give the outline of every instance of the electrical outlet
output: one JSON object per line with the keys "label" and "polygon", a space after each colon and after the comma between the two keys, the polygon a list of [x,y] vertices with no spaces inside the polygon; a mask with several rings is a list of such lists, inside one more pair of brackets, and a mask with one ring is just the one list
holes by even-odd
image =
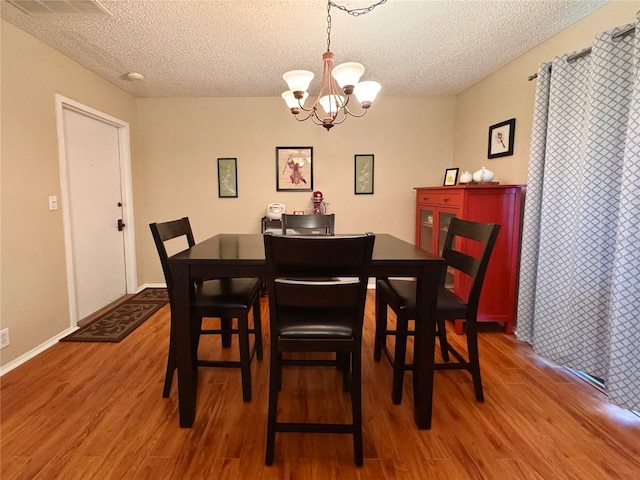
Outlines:
{"label": "electrical outlet", "polygon": [[0,331],[0,349],[2,349],[10,345],[9,329],[7,328],[6,328]]}

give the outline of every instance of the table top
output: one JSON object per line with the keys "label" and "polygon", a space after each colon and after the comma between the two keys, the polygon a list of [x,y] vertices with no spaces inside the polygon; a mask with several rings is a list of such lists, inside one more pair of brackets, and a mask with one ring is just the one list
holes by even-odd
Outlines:
{"label": "table top", "polygon": [[[189,249],[174,255],[169,260],[172,265],[182,264],[195,265],[215,264],[222,265],[264,265],[265,261],[263,234],[218,234],[197,244]],[[372,266],[381,263],[401,263],[432,262],[437,263],[443,259],[389,234],[376,234],[372,260]]]}

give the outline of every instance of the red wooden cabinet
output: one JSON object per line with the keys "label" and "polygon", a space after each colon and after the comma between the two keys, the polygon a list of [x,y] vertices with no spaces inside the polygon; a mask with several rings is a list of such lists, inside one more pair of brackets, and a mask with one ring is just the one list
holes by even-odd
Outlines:
{"label": "red wooden cabinet", "polygon": [[[452,217],[486,223],[498,223],[501,227],[487,271],[479,305],[478,321],[503,323],[506,333],[512,334],[515,321],[517,294],[517,287],[522,219],[523,185],[472,184],[466,185],[435,187],[416,187],[416,223],[415,244],[422,249],[440,254],[447,232],[449,222]],[[454,275],[448,272],[445,284],[464,299],[468,293],[468,282],[463,275]],[[455,326],[456,333],[462,333],[463,321],[457,320]],[[475,247],[469,243],[461,248],[470,250]]]}

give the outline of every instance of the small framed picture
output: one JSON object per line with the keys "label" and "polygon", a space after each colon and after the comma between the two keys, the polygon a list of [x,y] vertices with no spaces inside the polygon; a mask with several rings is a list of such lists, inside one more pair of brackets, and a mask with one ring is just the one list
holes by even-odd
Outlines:
{"label": "small framed picture", "polygon": [[361,194],[374,194],[374,154],[356,154],[354,162],[354,194],[358,195]]}
{"label": "small framed picture", "polygon": [[489,159],[513,155],[514,149],[515,123],[517,121],[513,117],[512,119],[493,125],[489,127],[488,148],[488,157]]}
{"label": "small framed picture", "polygon": [[238,198],[237,179],[237,162],[236,158],[218,158],[218,196],[221,198]]}
{"label": "small framed picture", "polygon": [[457,180],[458,176],[459,168],[450,168],[445,170],[445,172],[443,184],[445,186],[453,186],[457,184]]}
{"label": "small framed picture", "polygon": [[276,147],[276,187],[277,191],[313,191],[313,147]]}

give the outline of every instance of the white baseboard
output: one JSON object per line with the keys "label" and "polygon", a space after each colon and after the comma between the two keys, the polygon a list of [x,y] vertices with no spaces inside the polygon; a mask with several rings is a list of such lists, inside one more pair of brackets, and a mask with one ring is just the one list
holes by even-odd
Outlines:
{"label": "white baseboard", "polygon": [[[31,359],[56,344],[61,339],[78,329],[76,328],[69,327],[31,350],[6,364],[0,367],[0,377]],[[136,294],[147,288],[166,288],[166,283],[153,283],[149,284],[144,284],[137,289]]]}
{"label": "white baseboard", "polygon": [[78,328],[70,328],[69,328],[62,332],[22,355],[10,362],[0,368],[0,377],[31,359],[56,344],[57,344],[60,339],[70,334]]}

